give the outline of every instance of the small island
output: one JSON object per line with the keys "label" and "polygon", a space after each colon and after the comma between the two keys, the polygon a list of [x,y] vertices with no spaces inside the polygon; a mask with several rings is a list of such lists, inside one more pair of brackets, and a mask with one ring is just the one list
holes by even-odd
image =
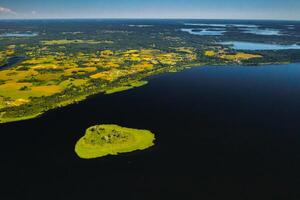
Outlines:
{"label": "small island", "polygon": [[153,133],[147,130],[135,129],[118,126],[119,125],[110,124],[108,125],[96,125],[91,127],[87,129],[85,135],[76,143],[75,147],[75,151],[79,157],[85,159],[89,159],[101,157],[109,155],[116,155],[120,153],[124,153],[131,152],[137,150],[143,150],[148,148],[154,145],[155,137]]}

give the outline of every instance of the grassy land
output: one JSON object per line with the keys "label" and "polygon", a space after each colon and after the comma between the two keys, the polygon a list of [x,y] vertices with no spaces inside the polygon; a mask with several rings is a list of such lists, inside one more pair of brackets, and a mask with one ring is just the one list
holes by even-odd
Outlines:
{"label": "grassy land", "polygon": [[49,110],[81,101],[92,95],[100,93],[110,94],[142,86],[146,84],[145,80],[149,77],[158,74],[170,72],[177,72],[191,67],[204,65],[245,64],[276,63],[300,59],[298,51],[286,51],[282,53],[275,51],[239,51],[220,45],[216,45],[216,38],[206,37],[195,37],[182,32],[171,26],[144,28],[146,27],[119,25],[103,25],[90,27],[90,25],[80,23],[80,27],[73,23],[71,27],[57,24],[51,27],[28,24],[18,24],[15,28],[26,26],[30,31],[41,33],[34,37],[18,38],[2,38],[0,45],[0,65],[5,64],[10,57],[17,56],[25,58],[9,68],[0,69],[0,123],[23,120],[37,117]]}
{"label": "grassy land", "polygon": [[205,56],[210,57],[214,57],[219,58],[224,60],[233,61],[239,62],[245,60],[249,60],[255,58],[262,58],[262,56],[257,54],[252,54],[241,52],[232,53],[228,53],[222,50],[218,51],[208,50],[204,52]]}
{"label": "grassy land", "polygon": [[145,85],[149,82],[145,81],[135,81],[133,82],[129,82],[128,84],[119,86],[118,87],[114,87],[111,89],[106,90],[105,93],[106,94],[111,94],[124,91],[138,87],[140,87]]}
{"label": "grassy land", "polygon": [[[168,72],[175,72],[195,66],[203,65],[205,62],[199,62],[199,56],[194,48],[188,47],[169,48],[166,52],[158,49],[134,49],[114,51],[108,49],[91,53],[76,52],[75,55],[62,52],[58,52],[54,53],[47,48],[47,45],[56,44],[62,45],[67,43],[71,45],[74,41],[59,40],[44,44],[46,47],[37,50],[46,52],[32,53],[35,51],[27,52],[28,58],[20,63],[11,68],[0,71],[0,123],[23,120],[36,117],[49,110],[83,100],[88,96],[102,92],[106,94],[110,94],[127,90],[147,84],[143,79],[156,74]],[[260,55],[248,54],[241,52],[230,54],[222,50],[216,51],[209,50],[203,54],[208,58],[215,58],[235,62],[242,60],[262,57]],[[86,41],[76,40],[76,43],[84,42],[93,43],[92,41]]]}
{"label": "grassy land", "polygon": [[116,155],[120,153],[124,153],[139,150],[143,150],[152,146],[155,139],[154,134],[147,130],[143,130],[137,129],[127,128],[116,125],[97,125],[91,127],[87,129],[85,135],[76,143],[75,147],[75,151],[79,157],[85,159],[89,159],[101,157],[109,155]]}
{"label": "grassy land", "polygon": [[107,50],[100,51],[90,54],[78,52],[75,57],[61,52],[53,55],[46,55],[32,56],[13,67],[0,71],[0,123],[22,120],[38,116],[50,109],[70,104],[79,100],[85,99],[87,96],[102,92],[109,94],[126,90],[141,86],[147,83],[141,80],[154,74],[166,72],[169,67],[177,68],[178,66],[190,63],[196,60],[196,54],[189,48],[181,48],[183,49],[165,52],[157,49],[146,49],[117,51]]}

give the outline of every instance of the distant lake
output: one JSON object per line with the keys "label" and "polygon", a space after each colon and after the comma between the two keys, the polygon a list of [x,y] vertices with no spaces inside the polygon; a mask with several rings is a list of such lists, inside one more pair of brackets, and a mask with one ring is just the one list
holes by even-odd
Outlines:
{"label": "distant lake", "polygon": [[272,29],[266,29],[250,28],[242,28],[244,29],[240,29],[245,33],[247,33],[259,35],[268,35],[272,36],[273,35],[278,36],[282,35],[280,30]]}
{"label": "distant lake", "polygon": [[13,56],[15,57],[11,57],[7,59],[7,61],[4,65],[0,66],[0,70],[2,70],[12,67],[16,64],[22,61],[25,57],[21,56]]}
{"label": "distant lake", "polygon": [[202,23],[184,23],[185,25],[194,26],[204,26],[219,27],[227,27],[231,26],[236,27],[241,27],[256,28],[258,27],[258,25],[248,24],[221,24],[223,23],[218,24]]}
{"label": "distant lake", "polygon": [[296,49],[300,49],[300,45],[295,45],[297,44],[291,45],[285,45],[273,44],[257,43],[247,42],[234,41],[230,42],[222,42],[219,44],[228,45],[232,46],[233,49],[240,50],[279,50]]}
{"label": "distant lake", "polygon": [[185,29],[181,29],[181,31],[191,33],[189,34],[204,36],[218,36],[222,35],[226,32],[225,30],[215,29],[189,29],[183,28]]}
{"label": "distant lake", "polygon": [[36,33],[2,33],[4,34],[0,34],[0,37],[33,37],[39,35]]}
{"label": "distant lake", "polygon": [[[48,112],[40,118],[19,122],[0,125],[1,141],[0,149],[1,153],[2,189],[9,195],[24,195],[24,199],[98,199],[141,199],[145,200],[164,199],[224,199],[228,197],[235,199],[272,199],[272,197],[284,197],[298,193],[300,161],[300,137],[299,130],[300,108],[299,104],[300,94],[300,64],[274,65],[256,67],[234,66],[210,66],[194,68],[178,73],[161,74],[150,78],[148,85],[138,88],[110,95],[96,95],[83,102]],[[152,148],[142,151],[90,160],[80,160],[74,152],[74,146],[77,140],[82,137],[86,128],[99,123],[114,123],[123,126],[152,130],[156,135],[156,145]]]}

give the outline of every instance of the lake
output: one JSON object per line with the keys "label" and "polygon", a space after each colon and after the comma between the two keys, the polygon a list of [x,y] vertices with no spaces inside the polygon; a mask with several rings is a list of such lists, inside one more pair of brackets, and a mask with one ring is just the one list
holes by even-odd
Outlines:
{"label": "lake", "polygon": [[269,28],[264,29],[252,28],[241,28],[240,31],[241,29],[244,33],[248,33],[258,35],[274,36],[279,36],[283,35],[280,30],[272,29],[267,29]]}
{"label": "lake", "polygon": [[185,29],[181,29],[181,31],[191,33],[189,34],[204,36],[218,36],[222,35],[226,32],[225,30],[215,29],[191,29],[183,28]]}
{"label": "lake", "polygon": [[207,27],[205,26],[212,27],[240,27],[253,28],[257,28],[260,26],[253,24],[234,24],[230,23],[226,24],[221,23],[217,24],[211,23],[184,23],[184,25],[191,26],[203,26]]}
{"label": "lake", "polygon": [[1,66],[0,64],[0,70],[3,70],[11,67],[25,59],[25,57],[19,56],[15,56],[8,58],[6,63],[3,65]]}
{"label": "lake", "polygon": [[[253,67],[233,66],[210,66],[194,68],[182,72],[159,75],[150,78],[148,85],[127,91],[110,95],[96,95],[80,103],[48,112],[40,118],[19,122],[0,125],[1,139],[1,176],[3,195],[15,199],[20,195],[25,199],[35,200],[60,199],[94,199],[95,195],[102,199],[172,199],[176,198],[189,199],[297,199],[299,188],[300,148],[299,120],[300,116],[300,64]],[[113,123],[128,127],[148,129],[156,133],[156,145],[148,150],[90,160],[79,159],[74,152],[74,146],[77,140],[82,137],[86,128],[99,123]]]}
{"label": "lake", "polygon": [[222,42],[219,44],[228,45],[232,46],[233,49],[240,50],[279,50],[296,49],[300,49],[300,45],[295,45],[297,44],[292,45],[288,45],[272,44],[263,43],[245,42],[236,41],[233,41],[229,42]]}
{"label": "lake", "polygon": [[2,33],[4,34],[0,34],[0,37],[33,37],[39,35],[36,33]]}

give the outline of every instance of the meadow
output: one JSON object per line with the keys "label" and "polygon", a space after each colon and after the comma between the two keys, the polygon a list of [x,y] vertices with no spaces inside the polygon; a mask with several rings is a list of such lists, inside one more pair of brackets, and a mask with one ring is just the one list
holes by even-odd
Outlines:
{"label": "meadow", "polygon": [[109,155],[116,155],[120,153],[125,153],[134,151],[139,150],[143,150],[148,148],[154,145],[154,141],[155,139],[154,134],[147,130],[143,130],[137,129],[127,128],[112,124],[108,125],[99,125],[93,126],[87,129],[85,135],[79,139],[75,146],[75,151],[79,157],[85,159],[89,159],[101,157]]}

